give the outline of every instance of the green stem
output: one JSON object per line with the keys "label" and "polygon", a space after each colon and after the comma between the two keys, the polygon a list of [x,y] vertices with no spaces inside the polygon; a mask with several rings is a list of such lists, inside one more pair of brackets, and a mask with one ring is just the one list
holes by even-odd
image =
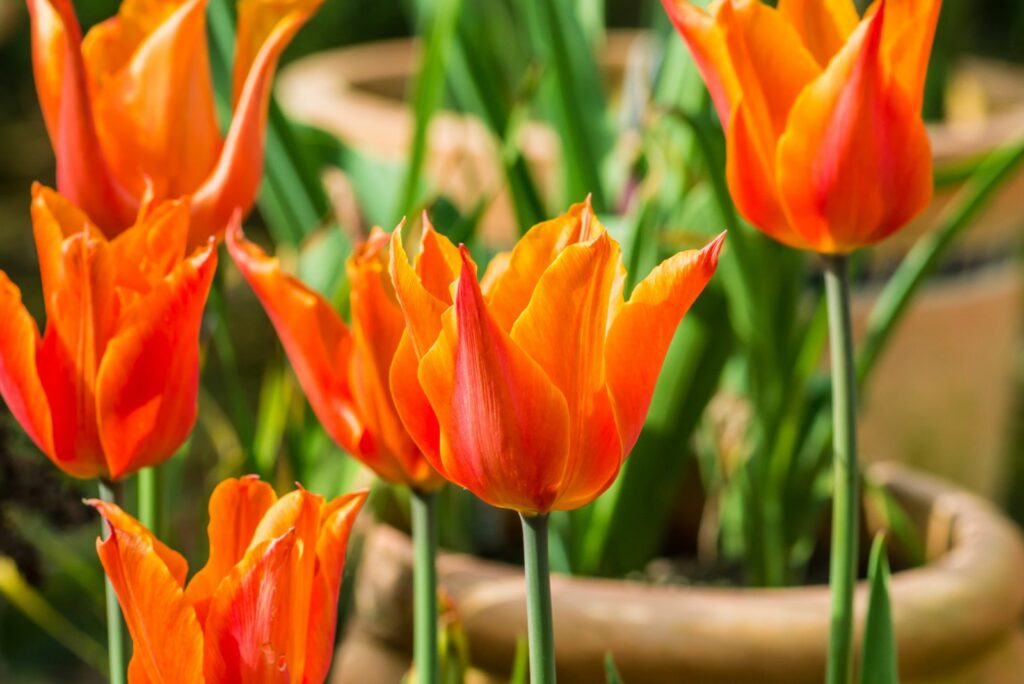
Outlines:
{"label": "green stem", "polygon": [[556,681],[554,643],[548,550],[548,524],[549,518],[548,514],[530,516],[521,514],[524,548],[524,561],[527,589],[528,635],[531,684],[552,684]]}
{"label": "green stem", "polygon": [[440,681],[437,626],[438,622],[436,561],[437,541],[436,494],[411,489],[411,498],[412,531],[415,555],[414,572],[414,661],[418,683],[423,684],[435,684]]}
{"label": "green stem", "polygon": [[832,598],[831,626],[827,684],[848,684],[852,673],[853,597],[856,576],[858,531],[858,470],[856,440],[856,382],[853,359],[853,344],[850,317],[850,296],[848,272],[848,257],[844,255],[823,255],[825,264],[825,280],[828,309],[833,397],[833,507],[830,582]]}
{"label": "green stem", "polygon": [[138,520],[155,535],[159,536],[158,526],[159,482],[157,467],[142,468],[137,474]]}
{"label": "green stem", "polygon": [[[108,645],[109,681],[113,684],[125,684],[124,655],[124,649],[122,619],[117,597],[110,579],[105,577],[107,637]],[[120,506],[122,503],[121,488],[120,484],[98,479],[99,498],[104,501],[114,503]],[[101,534],[105,540],[109,535],[110,531],[105,521],[101,525]]]}

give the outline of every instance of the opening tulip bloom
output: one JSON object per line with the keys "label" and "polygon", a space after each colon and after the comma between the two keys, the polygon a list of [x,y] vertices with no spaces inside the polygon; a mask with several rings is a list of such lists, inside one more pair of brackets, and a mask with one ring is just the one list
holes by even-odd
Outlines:
{"label": "opening tulip bloom", "polygon": [[458,249],[428,227],[415,265],[410,265],[398,230],[392,237],[392,279],[408,324],[392,369],[392,390],[400,414],[430,462],[446,478],[493,505],[532,515],[577,508],[591,502],[612,483],[641,430],[665,353],[678,324],[715,271],[724,233],[702,250],[679,253],[661,264],[624,300],[625,273],[619,247],[596,218],[588,202],[574,205],[565,216],[534,226],[510,253],[497,256],[480,284],[467,249]]}
{"label": "opening tulip bloom", "polygon": [[34,73],[39,99],[56,157],[58,189],[88,214],[111,237],[131,225],[143,197],[150,191],[157,200],[192,196],[191,245],[202,244],[209,235],[220,234],[235,208],[251,208],[262,176],[264,134],[271,81],[278,57],[304,22],[316,11],[322,0],[239,0],[233,81],[233,116],[227,136],[222,139],[217,123],[207,46],[206,0],[124,0],[118,15],[91,28],[84,41],[70,0],[27,0],[31,16]]}
{"label": "opening tulip bloom", "polygon": [[216,253],[212,241],[186,258],[190,208],[181,200],[143,206],[136,224],[109,242],[83,212],[57,193],[38,184],[33,187],[32,216],[45,300],[46,328],[44,336],[22,303],[19,289],[0,271],[0,395],[35,444],[60,468],[74,477],[118,479],[170,457],[189,435],[195,421],[198,385],[198,339],[202,313],[216,265]]}
{"label": "opening tulip bloom", "polygon": [[939,0],[879,0],[859,19],[852,0],[779,0],[777,10],[756,0],[715,0],[708,13],[683,0],[662,0],[671,20],[685,40],[706,83],[727,136],[727,180],[736,205],[745,218],[773,238],[792,247],[837,255],[876,243],[902,227],[928,204],[932,193],[931,150],[920,113],[928,57],[940,7]]}
{"label": "opening tulip bloom", "polygon": [[210,496],[209,563],[186,584],[187,564],[183,557],[157,540],[149,530],[112,503],[89,500],[109,525],[110,535],[96,544],[100,560],[115,590],[135,645],[128,671],[129,683],[162,682],[169,684],[211,684],[249,682],[324,682],[333,654],[339,591],[350,530],[366,498],[366,491],[340,496],[329,502],[302,489],[278,499],[270,486],[252,476],[222,481]]}
{"label": "opening tulip bloom", "polygon": [[384,479],[422,491],[436,490],[443,482],[408,435],[395,410],[388,384],[388,375],[404,326],[404,319],[394,295],[386,267],[388,235],[377,228],[346,263],[351,292],[352,327],[348,327],[326,299],[280,269],[280,262],[244,238],[240,225],[233,224],[225,238],[231,256],[261,302],[271,320],[314,412],[333,440]]}

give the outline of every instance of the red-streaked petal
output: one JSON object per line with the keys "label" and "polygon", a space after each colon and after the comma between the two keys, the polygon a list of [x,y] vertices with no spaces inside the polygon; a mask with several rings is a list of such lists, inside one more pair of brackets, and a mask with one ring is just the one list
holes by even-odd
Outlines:
{"label": "red-streaked petal", "polygon": [[[891,0],[884,5],[886,15],[882,36],[883,50],[886,55],[887,78],[894,79],[908,98],[913,111],[920,111],[929,59],[941,5],[941,0],[905,0],[897,2]],[[877,2],[867,11],[866,16],[881,6],[882,2]]]}
{"label": "red-streaked petal", "polygon": [[220,584],[211,602],[205,626],[204,673],[209,684],[285,684],[290,682],[295,663],[289,661],[289,644],[296,625],[292,600],[293,554],[298,544],[296,531],[292,528],[279,537],[264,541],[248,551],[243,559]]}
{"label": "red-streaked petal", "polygon": [[440,437],[437,417],[421,387],[418,377],[419,360],[414,349],[408,330],[403,336],[393,359],[389,376],[390,391],[398,414],[406,431],[417,446],[425,460],[421,471],[417,475],[417,486],[422,489],[432,490],[443,483],[434,468],[440,467]]}
{"label": "red-streaked petal", "polygon": [[532,513],[547,511],[556,498],[568,454],[568,412],[565,399],[541,368],[513,342],[489,314],[467,253],[463,251],[463,265],[453,309],[447,315],[453,319],[420,363],[419,380],[437,414],[441,431],[441,471],[449,480],[469,489],[491,505]]}
{"label": "red-streaked petal", "polygon": [[334,640],[337,618],[337,606],[348,541],[352,527],[365,502],[368,492],[360,491],[338,497],[325,506],[317,547],[318,566],[313,588],[310,618],[308,627],[305,682],[322,682],[326,679],[334,651]]}
{"label": "red-streaked petal", "polygon": [[625,454],[632,449],[643,425],[658,376],[669,345],[682,318],[714,273],[725,233],[702,249],[679,253],[663,262],[636,286],[630,298],[613,322],[607,341],[606,366],[615,413]]}
{"label": "red-streaked petal", "polygon": [[[35,444],[61,467],[61,462],[55,459],[52,438],[52,422],[49,403],[39,376],[36,360],[41,341],[37,325],[22,303],[20,291],[9,279],[6,273],[0,270],[0,395],[15,418]],[[73,474],[93,475],[88,470],[78,471],[72,462]]]}
{"label": "red-streaked petal", "polygon": [[568,246],[541,276],[529,304],[518,318],[511,331],[511,339],[542,368],[567,401],[569,420],[569,449],[565,472],[559,484],[559,503],[580,505],[597,496],[611,481],[621,464],[623,453],[606,385],[605,368],[605,344],[609,307],[621,257],[619,247],[607,233],[600,233],[594,240]]}
{"label": "red-streaked petal", "polygon": [[212,241],[205,249],[179,264],[163,283],[137,300],[122,316],[116,334],[107,345],[97,377],[97,409],[101,440],[111,476],[116,479],[142,468],[160,463],[174,453],[190,434],[196,418],[199,374],[199,334],[203,311],[216,266],[216,253]]}
{"label": "red-streaked petal", "polygon": [[857,10],[852,0],[780,0],[777,6],[779,12],[801,37],[804,45],[813,56],[821,67],[825,68],[831,59],[842,47],[859,22]]}
{"label": "red-streaked petal", "polygon": [[194,684],[203,682],[203,636],[194,611],[184,597],[182,585],[187,567],[180,556],[155,540],[149,531],[114,505],[94,500],[89,502],[101,513],[110,526],[110,536],[104,541],[97,540],[97,550],[102,564],[116,592],[133,641],[133,671],[142,671],[150,681],[167,683]]}
{"label": "red-streaked petal", "polygon": [[223,480],[212,492],[209,503],[209,558],[207,564],[190,580],[186,589],[186,595],[195,608],[201,624],[205,622],[209,602],[220,583],[242,559],[262,518],[277,499],[273,489],[254,475]]}
{"label": "red-streaked petal", "polygon": [[881,8],[861,26],[824,74],[800,96],[793,108],[789,127],[778,148],[777,167],[780,191],[790,224],[816,252],[843,253],[880,241],[901,227],[929,203],[932,187],[930,146],[919,112],[898,83],[886,80],[881,52],[881,39],[888,10]]}
{"label": "red-streaked petal", "polygon": [[227,245],[233,260],[258,297],[274,326],[305,394],[317,416],[329,435],[350,453],[359,454],[365,450],[366,432],[356,410],[348,375],[352,343],[351,334],[338,315],[324,298],[281,270],[278,260],[267,256],[258,246],[244,239],[240,225],[236,222],[228,232]]}

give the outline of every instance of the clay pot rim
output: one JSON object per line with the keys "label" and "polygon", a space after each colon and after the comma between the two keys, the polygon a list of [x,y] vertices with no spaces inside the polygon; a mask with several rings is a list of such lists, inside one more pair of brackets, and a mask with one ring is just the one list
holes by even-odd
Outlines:
{"label": "clay pot rim", "polygon": [[[830,597],[826,586],[767,589],[646,585],[639,582],[555,575],[552,580],[556,629],[560,634],[575,634],[585,627],[593,642],[573,644],[580,662],[603,658],[602,638],[614,634],[623,652],[651,667],[684,662],[696,672],[719,672],[732,653],[743,653],[752,658],[783,658],[792,663],[825,663]],[[881,462],[866,469],[870,478],[894,494],[910,508],[924,508],[926,524],[920,529],[930,551],[926,565],[892,575],[890,594],[903,674],[911,674],[954,665],[1014,630],[1024,609],[1024,583],[1018,581],[1024,569],[1024,543],[1017,528],[987,502],[958,488],[898,464]],[[484,642],[484,652],[513,643],[524,627],[525,606],[520,568],[461,554],[442,553],[437,562],[442,585],[454,597],[467,626],[471,643]],[[389,556],[412,565],[408,536],[392,528],[379,526],[367,538],[367,556]],[[857,620],[862,622],[868,586],[862,580],[856,588]],[[665,634],[686,634],[678,643],[664,638]],[[785,628],[781,636],[773,628]]]}

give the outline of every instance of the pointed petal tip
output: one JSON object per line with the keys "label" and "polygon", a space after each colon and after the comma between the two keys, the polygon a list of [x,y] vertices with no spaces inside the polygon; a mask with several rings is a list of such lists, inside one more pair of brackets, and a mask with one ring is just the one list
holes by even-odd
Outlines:
{"label": "pointed petal tip", "polygon": [[723,231],[702,249],[706,262],[713,268],[717,267],[718,260],[727,235],[727,231]]}

